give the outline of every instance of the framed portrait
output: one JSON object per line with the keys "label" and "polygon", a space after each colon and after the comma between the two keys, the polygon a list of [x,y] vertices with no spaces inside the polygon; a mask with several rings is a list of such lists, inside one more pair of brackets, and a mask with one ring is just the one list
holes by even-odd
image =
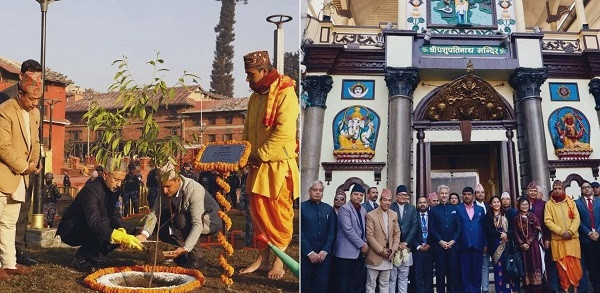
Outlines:
{"label": "framed portrait", "polygon": [[578,90],[578,86],[577,83],[558,83],[550,82],[549,85],[550,91],[551,101],[580,101]]}
{"label": "framed portrait", "polygon": [[480,28],[493,29],[497,28],[496,15],[496,0],[428,0],[427,11],[427,27],[452,28]]}
{"label": "framed portrait", "polygon": [[375,80],[348,80],[344,79],[342,83],[342,91],[341,98],[349,100],[374,100],[375,95],[374,94],[375,90],[374,86]]}

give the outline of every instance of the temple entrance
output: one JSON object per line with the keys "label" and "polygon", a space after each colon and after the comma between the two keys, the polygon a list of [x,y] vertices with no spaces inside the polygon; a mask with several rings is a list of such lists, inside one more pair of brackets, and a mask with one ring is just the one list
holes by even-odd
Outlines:
{"label": "temple entrance", "polygon": [[503,174],[508,172],[502,172],[502,144],[499,142],[483,142],[481,143],[460,143],[446,144],[438,143],[430,145],[431,158],[430,173],[430,183],[429,190],[435,191],[439,185],[446,185],[450,187],[450,191],[460,194],[465,186],[470,186],[474,188],[478,182],[482,184],[486,191],[486,195],[497,195],[509,187],[503,185]]}
{"label": "temple entrance", "polygon": [[516,114],[512,106],[487,82],[478,76],[469,73],[433,90],[419,102],[415,109],[413,128],[416,133],[417,142],[416,149],[416,176],[417,182],[416,195],[426,195],[433,191],[441,184],[449,185],[451,192],[461,193],[465,186],[475,187],[478,182],[482,184],[488,195],[498,195],[507,190],[514,199],[518,194],[518,177],[516,151],[513,139],[515,135],[514,131],[517,127]]}

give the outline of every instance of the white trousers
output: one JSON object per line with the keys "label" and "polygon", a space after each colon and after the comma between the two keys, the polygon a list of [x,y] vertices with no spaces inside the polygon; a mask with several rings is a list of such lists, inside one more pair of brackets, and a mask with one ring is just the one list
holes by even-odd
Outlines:
{"label": "white trousers", "polygon": [[377,279],[379,276],[379,292],[388,292],[389,288],[390,272],[395,269],[395,267],[391,270],[379,270],[367,268],[367,274],[366,293],[375,293]]}
{"label": "white trousers", "polygon": [[[395,287],[397,286],[399,293],[407,293],[408,283],[408,279],[410,266],[401,266],[395,267],[391,271],[390,276],[389,289],[390,287],[389,293],[395,293]],[[380,292],[386,292],[381,290],[380,290]]]}
{"label": "white trousers", "polygon": [[16,268],[16,251],[15,244],[16,224],[19,214],[21,202],[15,201],[9,196],[0,193],[0,250],[1,264],[2,268],[8,268],[12,269]]}

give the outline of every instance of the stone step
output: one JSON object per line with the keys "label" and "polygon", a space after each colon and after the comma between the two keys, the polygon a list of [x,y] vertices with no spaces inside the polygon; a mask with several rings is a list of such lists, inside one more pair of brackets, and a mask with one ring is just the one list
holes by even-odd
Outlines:
{"label": "stone step", "polygon": [[31,229],[31,228],[27,230],[26,238],[28,245],[36,247],[46,248],[69,247],[71,246],[61,242],[60,236],[56,235],[56,228]]}

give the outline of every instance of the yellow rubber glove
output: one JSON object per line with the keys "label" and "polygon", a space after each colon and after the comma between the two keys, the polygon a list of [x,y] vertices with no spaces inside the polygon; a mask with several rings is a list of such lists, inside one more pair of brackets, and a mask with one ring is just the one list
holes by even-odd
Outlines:
{"label": "yellow rubber glove", "polygon": [[123,227],[117,229],[117,230],[122,232],[127,233],[125,229],[126,228],[121,228]]}
{"label": "yellow rubber glove", "polygon": [[128,235],[128,234],[118,229],[113,231],[111,235],[111,241],[116,244],[120,244],[125,246],[126,248],[130,249],[134,249],[143,250],[143,248],[141,242],[136,237],[132,235]]}

